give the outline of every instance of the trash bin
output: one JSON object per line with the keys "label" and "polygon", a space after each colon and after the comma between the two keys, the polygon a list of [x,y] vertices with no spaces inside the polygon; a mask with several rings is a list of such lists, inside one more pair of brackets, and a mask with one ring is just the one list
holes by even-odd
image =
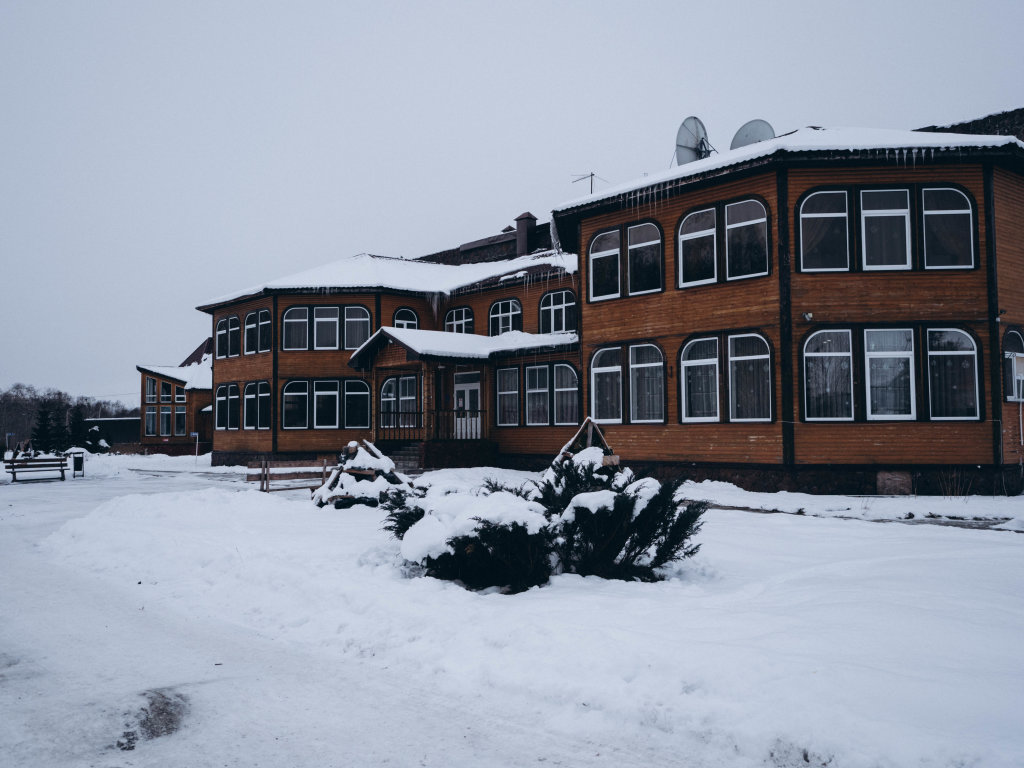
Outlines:
{"label": "trash bin", "polygon": [[79,476],[84,477],[84,452],[71,452],[73,474],[73,478]]}

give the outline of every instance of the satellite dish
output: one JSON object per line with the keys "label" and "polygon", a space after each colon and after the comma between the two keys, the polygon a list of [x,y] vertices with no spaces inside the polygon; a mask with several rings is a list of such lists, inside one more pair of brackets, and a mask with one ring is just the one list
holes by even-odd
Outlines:
{"label": "satellite dish", "polygon": [[682,165],[696,160],[705,158],[710,155],[710,146],[707,139],[707,131],[700,119],[694,116],[690,116],[683,121],[677,133],[676,148],[676,159],[677,165]]}
{"label": "satellite dish", "polygon": [[761,119],[754,119],[749,121],[739,128],[731,142],[730,149],[735,149],[770,139],[775,138],[774,128],[766,121]]}

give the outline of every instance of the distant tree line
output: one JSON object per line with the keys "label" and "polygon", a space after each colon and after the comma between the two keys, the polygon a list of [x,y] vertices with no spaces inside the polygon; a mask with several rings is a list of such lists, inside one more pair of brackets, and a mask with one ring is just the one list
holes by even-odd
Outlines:
{"label": "distant tree line", "polygon": [[38,390],[34,387],[19,383],[6,390],[0,390],[0,431],[5,439],[5,445],[12,449],[18,444],[31,439],[33,448],[42,451],[58,451],[73,447],[95,447],[96,435],[89,436],[85,418],[139,416],[139,407],[129,407],[118,401],[101,400],[89,397],[73,397],[65,392],[53,389]]}

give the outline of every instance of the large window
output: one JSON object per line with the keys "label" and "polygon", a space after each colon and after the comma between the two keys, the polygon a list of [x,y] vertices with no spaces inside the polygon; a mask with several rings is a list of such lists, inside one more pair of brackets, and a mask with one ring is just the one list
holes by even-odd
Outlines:
{"label": "large window", "polygon": [[187,434],[186,423],[186,408],[183,406],[175,406],[174,427],[174,432],[175,436],[184,436]]}
{"label": "large window", "polygon": [[186,398],[185,391],[184,387],[177,385],[175,387],[175,402],[180,403],[186,402]]}
{"label": "large window", "polygon": [[579,420],[579,381],[576,371],[572,366],[565,364],[555,364],[553,368],[554,372],[554,424],[559,425],[577,425]]}
{"label": "large window", "polygon": [[318,306],[313,308],[314,320],[314,340],[313,349],[318,350],[335,350],[339,348],[339,328],[340,308]]}
{"label": "large window", "polygon": [[973,223],[971,202],[961,191],[950,188],[927,188],[922,191],[924,258],[926,268],[942,269],[973,267]]}
{"label": "large window", "polygon": [[161,406],[160,411],[160,436],[167,436],[171,435],[172,423],[172,408],[169,406]]}
{"label": "large window", "polygon": [[725,209],[727,278],[731,280],[768,274],[767,215],[764,206],[756,200],[747,200],[726,205]]}
{"label": "large window", "polygon": [[805,342],[804,349],[805,416],[808,421],[840,421],[853,419],[853,372],[852,335],[849,330],[830,330],[813,333]]}
{"label": "large window", "polygon": [[664,384],[664,360],[659,348],[650,344],[629,346],[630,389],[630,419],[632,423],[655,423],[664,421],[665,413],[664,403],[665,399]]}
{"label": "large window", "polygon": [[620,234],[618,229],[598,235],[591,244],[589,254],[589,271],[590,301],[617,298],[620,294]]}
{"label": "large window", "polygon": [[728,337],[728,355],[730,394],[730,419],[737,422],[752,421],[770,421],[772,417],[771,396],[771,375],[770,350],[764,338],[755,334],[742,334]]}
{"label": "large window", "polygon": [[239,387],[235,384],[218,386],[215,399],[215,425],[217,430],[238,430],[240,425],[240,394]]}
{"label": "large window", "polygon": [[258,352],[259,344],[259,333],[258,312],[250,312],[245,316],[244,327],[244,354],[252,354]]}
{"label": "large window", "polygon": [[1024,401],[1024,337],[1017,330],[1009,330],[1005,333],[1003,344],[1005,375],[1005,396],[1008,401]]}
{"label": "large window", "polygon": [[806,271],[844,271],[849,269],[849,235],[848,228],[847,195],[846,191],[820,191],[807,196],[800,207],[801,270]]}
{"label": "large window", "polygon": [[339,382],[335,380],[313,382],[313,425],[315,429],[337,428],[339,424]]}
{"label": "large window", "polygon": [[245,385],[243,392],[243,429],[248,430],[258,429],[258,384],[254,382]]}
{"label": "large window", "polygon": [[549,367],[545,365],[526,367],[526,425],[547,425],[549,421]]}
{"label": "large window", "polygon": [[719,374],[718,338],[703,338],[690,341],[682,349],[680,363],[680,379],[682,403],[681,418],[683,422],[713,422],[719,420],[718,378]]}
{"label": "large window", "polygon": [[932,420],[973,420],[979,418],[979,400],[977,370],[977,353],[974,341],[967,333],[954,329],[927,329],[929,384],[930,416]]}
{"label": "large window", "polygon": [[489,336],[497,336],[509,331],[522,330],[522,309],[520,303],[517,299],[509,299],[496,302],[491,306],[489,316]]}
{"label": "large window", "polygon": [[145,414],[145,436],[155,436],[157,428],[157,411],[156,406],[147,406]]}
{"label": "large window", "polygon": [[627,227],[627,248],[628,286],[629,294],[633,295],[660,291],[662,287],[662,253],[661,232],[655,224],[644,223]]}
{"label": "large window", "polygon": [[416,329],[419,327],[417,314],[412,309],[403,307],[396,310],[393,320],[393,326],[397,328],[403,328]]}
{"label": "large window", "polygon": [[344,386],[344,407],[345,429],[370,429],[370,390],[367,382],[356,380],[346,380]]}
{"label": "large window", "polygon": [[472,334],[474,330],[473,313],[471,307],[457,307],[448,311],[445,318],[445,332],[466,333]]}
{"label": "large window", "polygon": [[258,419],[257,428],[262,430],[271,428],[271,390],[269,382],[263,381],[258,383],[257,399],[258,397]]}
{"label": "large window", "polygon": [[519,372],[518,368],[497,369],[496,375],[497,383],[496,389],[497,395],[497,426],[517,426],[519,422]]}
{"label": "large window", "polygon": [[403,376],[388,378],[381,387],[380,406],[381,426],[385,428],[404,427],[418,427],[418,411],[417,376]]}
{"label": "large window", "polygon": [[155,378],[147,376],[145,380],[146,394],[146,403],[155,403],[157,400],[157,383]]}
{"label": "large window", "polygon": [[369,311],[363,307],[357,306],[350,306],[345,308],[345,349],[356,349],[368,340],[370,335],[371,323]]}
{"label": "large window", "polygon": [[283,350],[308,350],[308,307],[292,307],[285,312],[283,318]]}
{"label": "large window", "polygon": [[559,290],[547,293],[542,298],[540,304],[540,333],[546,333],[576,331],[576,305],[574,293],[568,290]]}
{"label": "large window", "polygon": [[308,424],[308,402],[309,386],[307,381],[294,381],[286,384],[283,390],[282,399],[282,425],[284,429],[306,429]]}
{"label": "large window", "polygon": [[215,353],[217,358],[224,358],[228,356],[228,322],[226,318],[217,322],[215,337]]}
{"label": "large window", "polygon": [[593,357],[591,365],[591,384],[592,418],[598,423],[622,423],[622,348],[611,348],[598,351]]}
{"label": "large window", "polygon": [[240,322],[238,316],[232,316],[227,319],[228,337],[228,356],[231,357],[239,356],[241,353],[241,337]]}
{"label": "large window", "polygon": [[717,278],[716,219],[716,210],[712,208],[689,213],[681,222],[679,232],[679,285],[697,285],[715,282]]}
{"label": "large window", "polygon": [[909,191],[905,189],[890,190],[862,190],[861,195],[861,224],[863,268],[867,270],[888,269],[909,269],[911,265]]}
{"label": "large window", "polygon": [[872,420],[887,419],[910,420],[916,417],[913,332],[909,329],[888,329],[882,330],[870,329],[865,331],[865,360],[867,399],[867,419]]}
{"label": "large window", "polygon": [[272,327],[270,310],[264,309],[259,311],[258,316],[258,352],[267,352],[271,350],[271,337]]}
{"label": "large window", "polygon": [[172,402],[172,387],[171,383],[165,381],[160,383],[160,403],[168,403]]}

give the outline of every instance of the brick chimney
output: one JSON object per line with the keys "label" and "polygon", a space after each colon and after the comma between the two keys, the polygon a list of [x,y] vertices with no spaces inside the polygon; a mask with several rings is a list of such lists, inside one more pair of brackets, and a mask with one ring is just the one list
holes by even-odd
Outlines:
{"label": "brick chimney", "polygon": [[515,219],[516,225],[516,255],[521,256],[530,252],[530,244],[533,240],[537,219],[531,212],[525,212]]}

